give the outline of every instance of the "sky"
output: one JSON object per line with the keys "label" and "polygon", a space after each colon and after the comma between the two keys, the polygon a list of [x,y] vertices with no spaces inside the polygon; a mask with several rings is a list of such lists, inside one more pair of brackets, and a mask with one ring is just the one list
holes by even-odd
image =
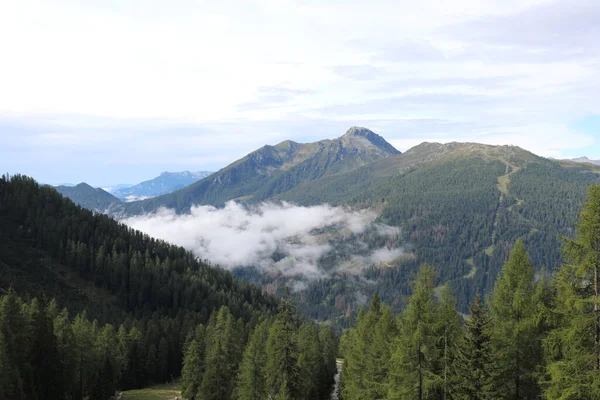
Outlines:
{"label": "sky", "polygon": [[44,183],[87,182],[96,186],[141,182],[164,171],[217,170],[263,145],[290,139],[303,142],[338,137],[353,125],[369,127],[402,151],[425,141],[463,141],[517,145],[543,156],[560,158],[586,156],[600,160],[600,3],[595,0],[554,0],[356,1],[352,0],[162,1],[2,0],[0,4],[0,168],[3,172],[28,174]]}

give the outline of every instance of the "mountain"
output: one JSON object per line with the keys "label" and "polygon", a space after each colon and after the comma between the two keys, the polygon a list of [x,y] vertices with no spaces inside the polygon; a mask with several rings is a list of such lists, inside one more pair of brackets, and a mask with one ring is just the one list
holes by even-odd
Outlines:
{"label": "mountain", "polygon": [[[497,275],[511,248],[519,237],[524,241],[536,268],[552,270],[561,263],[559,235],[570,237],[588,186],[600,180],[600,168],[591,165],[545,159],[515,146],[491,146],[473,143],[424,143],[401,154],[384,159],[355,170],[301,183],[295,188],[273,198],[308,205],[325,203],[380,210],[379,222],[401,228],[405,250],[414,257],[405,257],[389,267],[369,269],[364,276],[371,284],[326,282],[307,286],[305,311],[316,317],[337,317],[332,307],[324,309],[320,306],[329,299],[350,299],[352,292],[361,291],[367,294],[377,291],[391,304],[399,308],[403,305],[398,294],[411,292],[407,283],[420,264],[427,263],[438,268],[439,282],[451,284],[457,296],[460,309],[464,311],[476,292],[490,292]],[[319,315],[311,312],[319,308]]]}
{"label": "mountain", "polygon": [[60,186],[54,187],[57,191],[77,204],[85,208],[98,212],[104,212],[113,204],[118,203],[121,201],[111,194],[99,188],[95,188],[85,183],[81,183],[73,187],[65,186]]}
{"label": "mountain", "polygon": [[[286,201],[306,206],[326,203],[359,209],[370,208],[378,213],[378,222],[400,229],[399,238],[387,239],[368,232],[354,237],[346,246],[366,245],[371,249],[380,248],[390,241],[399,243],[404,255],[385,265],[363,265],[360,278],[346,274],[340,266],[353,261],[351,253],[339,249],[318,261],[321,269],[335,272],[317,281],[304,281],[296,293],[301,309],[309,316],[345,326],[362,302],[376,291],[393,307],[403,308],[402,295],[410,293],[409,279],[423,262],[438,268],[440,284],[449,284],[457,294],[459,308],[464,312],[475,293],[491,291],[499,270],[517,239],[523,240],[537,269],[544,267],[551,271],[561,262],[559,236],[573,236],[573,226],[589,185],[600,180],[600,168],[588,163],[577,163],[547,159],[515,146],[495,146],[473,143],[423,143],[403,153],[398,152],[381,137],[364,128],[352,128],[341,138],[305,144],[287,141],[274,146],[265,146],[212,175],[182,190],[148,200],[111,206],[110,212],[116,214],[138,214],[165,206],[184,213],[194,204],[221,205],[228,200],[257,201]],[[274,290],[280,290],[290,282],[286,277],[262,274],[252,269],[239,269],[236,274]]]}
{"label": "mountain", "polygon": [[590,163],[598,165],[600,165],[600,160],[592,160],[587,157],[584,156],[584,157],[575,158],[567,160],[564,161],[568,161],[582,163]]}
{"label": "mountain", "polygon": [[126,201],[131,201],[153,197],[168,193],[181,189],[206,177],[211,175],[213,172],[205,171],[192,172],[188,171],[181,172],[163,172],[156,178],[142,182],[138,184],[119,188],[115,188],[110,192],[115,196]]}
{"label": "mountain", "polygon": [[151,199],[125,204],[119,204],[111,208],[112,214],[136,214],[157,209],[162,206],[182,211],[189,210],[193,204],[212,204],[219,205],[231,199],[259,201],[270,198],[292,189],[303,182],[315,180],[322,177],[353,170],[371,163],[401,153],[380,136],[366,128],[352,127],[342,136],[336,139],[303,144],[291,141],[285,141],[274,146],[266,145],[208,177],[181,190]]}
{"label": "mountain", "polygon": [[[403,153],[391,150],[365,131],[353,129],[332,145],[338,152],[349,147],[342,142],[361,143],[364,137],[356,134],[363,131],[369,136],[366,154],[375,154],[368,158],[330,157],[336,161],[322,164],[317,162],[323,154],[336,154],[332,147],[322,152],[308,151],[325,143],[294,146],[293,142],[264,147],[237,161],[213,176],[180,191],[148,201],[128,204],[135,213],[164,205],[184,212],[193,203],[220,205],[229,199],[287,201],[302,205],[330,204],[378,210],[380,222],[400,229],[405,256],[383,267],[366,268],[363,277],[366,281],[349,279],[341,273],[316,282],[304,282],[305,289],[298,292],[302,310],[311,317],[328,320],[333,319],[344,325],[345,315],[351,315],[361,303],[354,293],[362,293],[367,298],[376,290],[391,304],[399,309],[403,306],[400,294],[408,294],[410,277],[422,262],[439,268],[439,282],[451,284],[457,294],[459,307],[464,311],[476,292],[489,292],[511,247],[519,237],[523,239],[537,268],[545,267],[551,270],[560,263],[560,235],[570,236],[588,185],[597,182],[600,176],[600,168],[586,164],[549,160],[515,146],[495,146],[472,143],[423,143]],[[240,270],[238,274],[263,285],[284,285],[284,280]],[[325,269],[348,262],[349,254],[339,253],[318,262]],[[372,247],[382,239],[365,237],[360,239]]]}

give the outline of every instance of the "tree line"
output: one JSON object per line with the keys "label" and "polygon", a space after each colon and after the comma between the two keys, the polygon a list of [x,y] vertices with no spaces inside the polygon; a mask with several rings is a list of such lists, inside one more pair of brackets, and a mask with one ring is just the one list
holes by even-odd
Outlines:
{"label": "tree line", "polygon": [[542,271],[537,277],[523,241],[517,240],[491,292],[485,299],[478,295],[470,306],[468,315],[461,317],[456,308],[456,302],[449,288],[436,286],[436,272],[431,266],[423,265],[413,283],[413,290],[404,310],[397,316],[375,294],[368,309],[360,312],[355,325],[344,333],[339,348],[345,360],[340,383],[340,398],[344,400],[365,399],[600,399],[600,185],[589,187],[588,196],[576,226],[576,239],[563,239],[563,264],[550,280]]}
{"label": "tree line", "polygon": [[280,400],[307,400],[328,399],[332,391],[333,380],[336,372],[337,337],[331,328],[321,328],[310,322],[301,322],[296,316],[296,311],[287,298],[281,302],[277,315],[273,318],[264,319],[249,332],[246,340],[239,335],[245,331],[236,327],[236,323],[228,309],[224,307],[205,325],[198,325],[186,344],[184,363],[182,374],[182,394],[185,399],[220,400],[236,399],[243,400],[275,399]]}
{"label": "tree line", "polygon": [[[301,323],[289,302],[284,300],[276,317],[264,318],[254,326],[234,317],[226,305],[214,311],[206,324],[194,324],[188,318],[198,322],[193,314],[174,319],[156,317],[149,321],[127,321],[119,326],[89,320],[85,312],[70,318],[67,308],[60,310],[55,300],[48,302],[35,298],[26,303],[12,291],[0,298],[0,399],[110,399],[117,391],[144,387],[152,383],[170,381],[183,374],[183,396],[187,399],[263,399],[270,395],[277,399],[326,399],[330,394],[336,369],[337,337],[330,328],[320,329],[312,323]],[[182,355],[184,369],[180,372]]]}

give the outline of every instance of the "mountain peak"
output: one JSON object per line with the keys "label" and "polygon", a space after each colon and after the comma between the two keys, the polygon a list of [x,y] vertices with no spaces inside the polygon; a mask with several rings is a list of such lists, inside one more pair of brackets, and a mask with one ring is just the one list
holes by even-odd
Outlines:
{"label": "mountain peak", "polygon": [[352,142],[357,139],[361,140],[365,139],[373,145],[386,152],[392,155],[400,154],[400,152],[396,149],[381,136],[367,128],[355,126],[353,126],[340,138],[343,140],[348,140]]}
{"label": "mountain peak", "polygon": [[369,129],[364,127],[354,126],[352,126],[352,127],[348,129],[344,135],[345,136],[358,136],[367,137],[371,135],[374,135],[379,136]]}
{"label": "mountain peak", "polygon": [[85,182],[82,182],[74,186],[75,188],[79,189],[94,190],[94,188]]}

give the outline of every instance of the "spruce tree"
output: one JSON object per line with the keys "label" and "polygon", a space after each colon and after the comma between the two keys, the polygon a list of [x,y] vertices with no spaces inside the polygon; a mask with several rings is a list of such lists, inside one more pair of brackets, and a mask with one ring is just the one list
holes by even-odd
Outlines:
{"label": "spruce tree", "polygon": [[267,356],[266,351],[266,339],[269,334],[269,325],[268,321],[262,321],[255,329],[245,349],[237,380],[236,391],[236,397],[241,400],[261,400],[267,398],[266,392],[265,373],[266,360]]}
{"label": "spruce tree", "polygon": [[298,358],[297,333],[297,327],[295,319],[295,310],[287,297],[281,301],[275,321],[271,327],[267,343],[266,386],[268,395],[274,398],[284,398],[297,399],[300,384],[300,380],[297,362]]}
{"label": "spruce tree", "polygon": [[367,344],[364,376],[367,389],[366,393],[369,399],[386,399],[388,392],[388,385],[387,377],[389,372],[391,352],[390,349],[393,341],[397,335],[397,324],[390,308],[384,305],[379,305],[379,309],[372,303],[372,309],[377,310],[370,323],[372,333],[370,338],[371,342]]}
{"label": "spruce tree", "polygon": [[442,386],[440,389],[442,399],[446,399],[450,398],[451,386],[451,376],[456,356],[456,348],[461,332],[461,323],[456,306],[456,300],[449,285],[445,285],[442,290],[438,313],[437,322],[435,326],[436,334],[438,338],[437,345],[438,352],[440,359],[439,374],[442,380]]}
{"label": "spruce tree", "polygon": [[306,323],[300,327],[298,334],[298,345],[299,353],[297,365],[300,378],[299,387],[299,398],[306,399],[319,399],[319,374],[322,360],[321,356],[318,330],[314,324]]}
{"label": "spruce tree", "polygon": [[182,370],[182,394],[183,398],[193,400],[200,399],[199,389],[202,381],[204,365],[202,343],[201,345],[202,338],[195,338],[187,345]]}
{"label": "spruce tree", "polygon": [[552,330],[544,342],[547,365],[548,380],[545,387],[545,396],[549,399],[600,399],[600,276],[600,185],[589,186],[587,201],[584,205],[577,224],[577,235],[575,240],[566,239],[563,250],[565,262],[555,275],[554,282],[557,297],[553,314],[556,318],[556,328]]}
{"label": "spruce tree", "polygon": [[465,333],[459,342],[454,365],[454,372],[452,378],[452,397],[458,400],[493,400],[498,397],[494,390],[495,362],[493,350],[491,346],[492,324],[491,317],[482,302],[479,293],[469,308],[470,315],[465,324]]}
{"label": "spruce tree", "polygon": [[522,241],[518,240],[502,270],[501,275],[495,285],[491,301],[491,308],[494,324],[492,339],[497,356],[499,374],[496,379],[498,393],[508,399],[533,399],[539,396],[540,390],[537,380],[537,366],[542,359],[541,339],[536,319],[537,306],[535,300],[534,269]]}
{"label": "spruce tree", "polygon": [[234,358],[232,349],[234,345],[233,342],[233,333],[234,321],[228,307],[224,306],[219,310],[214,327],[208,338],[206,345],[205,368],[199,392],[199,398],[206,400],[225,400],[230,398],[233,390],[235,372],[235,367],[239,361]]}
{"label": "spruce tree", "polygon": [[6,385],[0,389],[8,399],[23,399],[25,395],[23,384],[26,367],[24,351],[27,341],[27,321],[22,312],[23,303],[16,295],[13,289],[10,289],[7,295],[0,299],[0,331],[3,335],[5,354],[6,355],[3,374]]}
{"label": "spruce tree", "polygon": [[394,346],[391,363],[388,400],[415,399],[420,400],[438,398],[443,381],[439,374],[439,353],[437,345],[438,338],[435,328],[438,309],[433,296],[436,278],[434,268],[423,264],[414,283],[414,288],[406,308],[402,313],[400,319],[400,335]]}

